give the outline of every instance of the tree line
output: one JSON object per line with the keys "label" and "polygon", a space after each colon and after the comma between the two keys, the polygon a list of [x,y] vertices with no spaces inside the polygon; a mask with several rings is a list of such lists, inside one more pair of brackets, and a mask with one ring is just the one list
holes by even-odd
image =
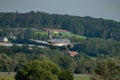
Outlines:
{"label": "tree line", "polygon": [[120,61],[119,60],[120,57],[118,56],[114,57],[116,56],[105,55],[104,54],[99,56],[95,57],[90,56],[82,52],[78,52],[80,53],[74,57],[72,57],[68,55],[64,55],[63,51],[62,51],[58,48],[53,49],[47,48],[43,49],[45,48],[40,48],[36,46],[32,47],[31,48],[26,45],[20,46],[13,45],[15,46],[11,47],[0,47],[0,71],[2,72],[11,71],[9,72],[13,71],[17,72],[26,62],[29,62],[35,60],[49,60],[55,63],[61,68],[64,70],[72,71],[73,72],[78,74],[82,73],[86,74],[84,73],[92,73],[95,68],[96,63],[97,61],[101,61],[107,59],[112,59]]}
{"label": "tree line", "polygon": [[120,22],[116,22],[112,20],[108,20],[100,18],[93,18],[88,16],[84,17],[76,16],[65,15],[51,14],[46,13],[37,11],[39,12],[30,11],[32,12],[24,13],[20,13],[16,12],[14,13],[10,12],[12,13],[6,12],[0,12],[0,28],[2,28],[1,30],[0,31],[0,35],[2,35],[2,30],[3,29],[4,30],[6,28],[55,28],[68,30],[73,33],[86,36],[89,37],[96,37],[108,39],[120,40]]}
{"label": "tree line", "polygon": [[[18,80],[24,80],[22,79],[31,80],[40,80],[44,79],[57,80],[73,80],[73,73],[80,74],[80,73],[87,74],[93,74],[91,78],[93,80],[107,80],[105,79],[114,80],[119,80],[120,78],[119,73],[120,75],[120,62],[119,58],[110,57],[102,58],[104,57],[91,58],[91,57],[86,55],[82,53],[74,57],[68,56],[63,56],[59,49],[42,49],[38,47],[34,47],[34,49],[32,49],[36,52],[30,53],[17,52],[15,53],[1,53],[0,56],[0,71],[3,72],[10,72],[14,71],[18,73],[16,74],[15,79]],[[40,52],[36,53],[38,49],[39,49]],[[28,48],[27,46],[26,48]],[[24,48],[25,50],[25,47]],[[48,74],[50,75],[47,75]]]}
{"label": "tree line", "polygon": [[[86,56],[88,55],[82,54],[82,53],[76,56],[77,57],[72,57],[67,55],[65,56],[62,51],[59,50],[59,48],[55,49],[43,48],[43,49],[36,46],[31,48],[30,48],[26,45],[20,46],[22,47],[18,46],[14,45],[14,46],[10,48],[8,47],[0,47],[1,48],[0,55],[0,71],[3,72],[7,72],[5,71],[10,72],[14,71],[16,72],[27,62],[29,62],[35,60],[49,60],[55,63],[61,68],[64,70],[73,71],[71,72],[80,73],[90,73],[92,72],[92,68],[93,66],[89,63],[92,63],[90,57]],[[88,66],[91,69],[87,69]]]}

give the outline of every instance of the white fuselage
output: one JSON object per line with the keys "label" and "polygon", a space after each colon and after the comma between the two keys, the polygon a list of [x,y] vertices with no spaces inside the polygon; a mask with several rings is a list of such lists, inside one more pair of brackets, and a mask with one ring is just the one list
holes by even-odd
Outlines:
{"label": "white fuselage", "polygon": [[70,40],[68,39],[52,39],[48,40],[49,45],[54,46],[66,46],[70,45]]}

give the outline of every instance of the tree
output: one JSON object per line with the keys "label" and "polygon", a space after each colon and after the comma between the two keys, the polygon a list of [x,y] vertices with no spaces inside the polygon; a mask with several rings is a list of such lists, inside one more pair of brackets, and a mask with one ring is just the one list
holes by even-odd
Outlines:
{"label": "tree", "polygon": [[18,71],[15,77],[16,80],[58,80],[59,76],[60,72],[61,74],[61,69],[55,64],[49,61],[45,60],[38,60],[40,61],[36,60],[34,61],[32,61],[25,64],[22,69]]}
{"label": "tree", "polygon": [[120,80],[120,65],[114,61],[112,60],[105,60],[107,61],[102,61],[98,62],[95,70],[94,71],[94,75],[92,76],[92,80]]}
{"label": "tree", "polygon": [[32,37],[32,30],[29,28],[28,27],[25,31],[24,35],[24,39],[28,40],[29,39]]}
{"label": "tree", "polygon": [[74,77],[72,71],[68,70],[63,70],[59,77],[59,80],[74,80]]}
{"label": "tree", "polygon": [[74,71],[74,69],[76,65],[76,64],[73,58],[69,57],[60,57],[59,62],[58,60],[58,64],[62,69],[67,70],[65,69],[72,71]]}
{"label": "tree", "polygon": [[9,71],[10,73],[11,66],[10,57],[6,54],[2,53],[1,55],[0,53],[0,71]]}

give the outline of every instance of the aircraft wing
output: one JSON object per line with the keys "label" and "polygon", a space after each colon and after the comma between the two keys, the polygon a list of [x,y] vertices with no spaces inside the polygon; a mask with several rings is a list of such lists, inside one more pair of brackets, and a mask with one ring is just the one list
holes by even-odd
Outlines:
{"label": "aircraft wing", "polygon": [[70,43],[74,45],[77,44],[83,44],[85,42],[76,42],[74,43]]}
{"label": "aircraft wing", "polygon": [[47,41],[43,41],[39,40],[30,39],[30,41],[33,41],[38,43],[49,44]]}

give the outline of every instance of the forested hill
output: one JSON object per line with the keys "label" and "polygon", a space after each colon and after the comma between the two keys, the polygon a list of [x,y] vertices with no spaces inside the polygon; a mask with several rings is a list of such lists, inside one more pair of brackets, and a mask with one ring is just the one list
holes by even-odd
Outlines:
{"label": "forested hill", "polygon": [[17,13],[19,12],[14,13],[0,12],[0,27],[1,29],[10,28],[24,28],[28,27],[33,28],[57,28],[69,30],[71,32],[89,37],[96,37],[108,39],[110,38],[116,40],[120,40],[120,22],[116,22],[112,20],[107,20],[100,18],[93,18],[88,16],[86,17],[71,16],[67,15],[50,14],[45,13],[41,12],[37,12],[31,11],[32,12],[24,13]]}

